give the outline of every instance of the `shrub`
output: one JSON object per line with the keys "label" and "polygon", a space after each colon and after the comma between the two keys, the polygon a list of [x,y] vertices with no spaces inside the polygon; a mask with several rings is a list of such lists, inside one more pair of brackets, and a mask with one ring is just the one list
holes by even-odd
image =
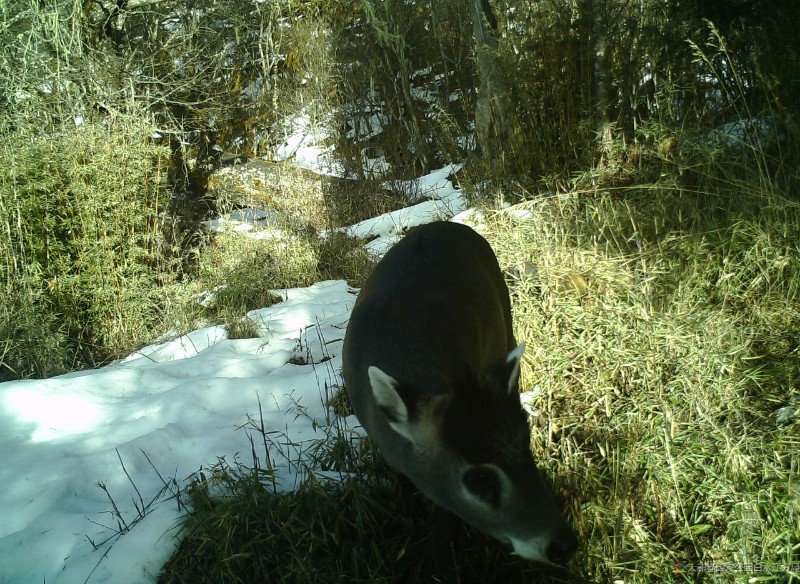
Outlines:
{"label": "shrub", "polygon": [[3,284],[0,293],[4,309],[0,317],[0,329],[7,346],[3,359],[4,377],[49,375],[80,366],[94,366],[119,356],[149,338],[159,315],[160,287],[168,277],[169,269],[160,258],[165,243],[160,234],[160,209],[167,200],[166,171],[167,150],[147,139],[153,131],[138,117],[119,116],[106,125],[90,124],[60,131],[46,138],[35,138],[20,130],[9,135],[0,148],[0,247],[6,260],[0,267]]}

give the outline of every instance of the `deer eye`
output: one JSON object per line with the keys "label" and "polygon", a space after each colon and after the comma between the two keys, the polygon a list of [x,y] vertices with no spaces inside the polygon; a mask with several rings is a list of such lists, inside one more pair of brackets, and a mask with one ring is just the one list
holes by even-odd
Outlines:
{"label": "deer eye", "polygon": [[495,470],[484,466],[472,467],[464,473],[462,477],[462,481],[467,490],[482,501],[494,508],[499,506],[501,498],[501,482]]}

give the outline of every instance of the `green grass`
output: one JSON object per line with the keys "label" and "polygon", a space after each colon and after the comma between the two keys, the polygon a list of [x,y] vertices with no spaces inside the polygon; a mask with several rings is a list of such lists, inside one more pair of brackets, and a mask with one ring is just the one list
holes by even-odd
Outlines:
{"label": "green grass", "polygon": [[[568,510],[585,543],[575,563],[584,577],[597,582],[681,582],[696,576],[673,573],[675,563],[714,565],[730,573],[705,574],[710,581],[732,582],[743,575],[734,565],[767,564],[762,581],[797,581],[800,539],[800,485],[797,479],[800,439],[797,420],[779,425],[772,413],[799,387],[798,348],[800,341],[800,242],[786,234],[800,232],[800,205],[779,193],[758,191],[740,182],[735,192],[690,193],[651,186],[589,197],[575,192],[520,205],[532,213],[530,220],[512,219],[502,212],[491,221],[492,240],[505,266],[528,262],[537,268],[513,283],[517,338],[529,342],[523,369],[523,388],[541,387],[534,433],[535,451],[557,488],[569,501]],[[565,274],[577,274],[586,285],[579,290],[563,285]]]}
{"label": "green grass", "polygon": [[118,117],[113,132],[98,124],[67,128],[46,136],[35,136],[23,130],[5,135],[0,151],[0,249],[3,259],[0,269],[0,336],[7,345],[0,377],[46,376],[80,367],[91,366],[119,356],[151,339],[153,322],[158,322],[164,287],[170,283],[169,244],[162,238],[160,211],[170,194],[166,183],[167,150],[147,140],[152,128],[138,116]]}

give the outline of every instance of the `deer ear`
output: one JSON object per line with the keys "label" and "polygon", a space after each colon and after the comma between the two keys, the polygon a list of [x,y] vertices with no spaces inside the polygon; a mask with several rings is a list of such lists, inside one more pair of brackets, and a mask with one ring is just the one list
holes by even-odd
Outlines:
{"label": "deer ear", "polygon": [[504,392],[511,396],[519,390],[519,383],[520,361],[525,349],[525,344],[522,343],[510,351],[505,357],[492,364],[483,371],[482,378],[483,382],[495,392],[499,393]]}
{"label": "deer ear", "polygon": [[413,441],[409,420],[409,413],[408,408],[397,390],[398,382],[379,368],[375,366],[369,366],[368,373],[373,396],[378,406],[386,417],[391,428],[409,440]]}
{"label": "deer ear", "polygon": [[519,384],[520,362],[525,350],[525,342],[518,344],[518,346],[508,353],[505,363],[507,368],[508,376],[506,381],[509,393],[515,392],[519,392]]}

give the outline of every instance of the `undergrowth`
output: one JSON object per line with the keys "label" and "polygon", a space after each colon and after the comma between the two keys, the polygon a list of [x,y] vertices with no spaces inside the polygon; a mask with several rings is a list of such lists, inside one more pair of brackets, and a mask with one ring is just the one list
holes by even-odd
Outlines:
{"label": "undergrowth", "polygon": [[584,542],[577,561],[590,582],[684,582],[700,577],[717,582],[734,582],[747,573],[775,583],[800,579],[800,500],[797,420],[780,423],[775,414],[800,388],[797,353],[800,340],[800,243],[788,234],[800,232],[800,206],[792,196],[799,178],[796,174],[761,190],[763,166],[747,155],[727,160],[738,172],[716,174],[716,161],[702,169],[705,190],[674,189],[672,180],[619,190],[568,193],[525,203],[490,220],[493,243],[503,263],[514,271],[513,291],[517,338],[528,343],[523,370],[523,388],[535,389],[534,446],[540,462],[568,503],[568,511]]}
{"label": "undergrowth", "polygon": [[36,139],[26,132],[8,134],[0,146],[0,252],[4,260],[0,266],[0,338],[6,344],[0,377],[48,376],[78,367],[92,366],[141,346],[152,338],[150,327],[159,319],[164,290],[171,280],[170,251],[162,236],[160,212],[170,196],[166,183],[167,152],[145,138],[153,130],[136,117],[119,117],[112,129],[91,124]]}

